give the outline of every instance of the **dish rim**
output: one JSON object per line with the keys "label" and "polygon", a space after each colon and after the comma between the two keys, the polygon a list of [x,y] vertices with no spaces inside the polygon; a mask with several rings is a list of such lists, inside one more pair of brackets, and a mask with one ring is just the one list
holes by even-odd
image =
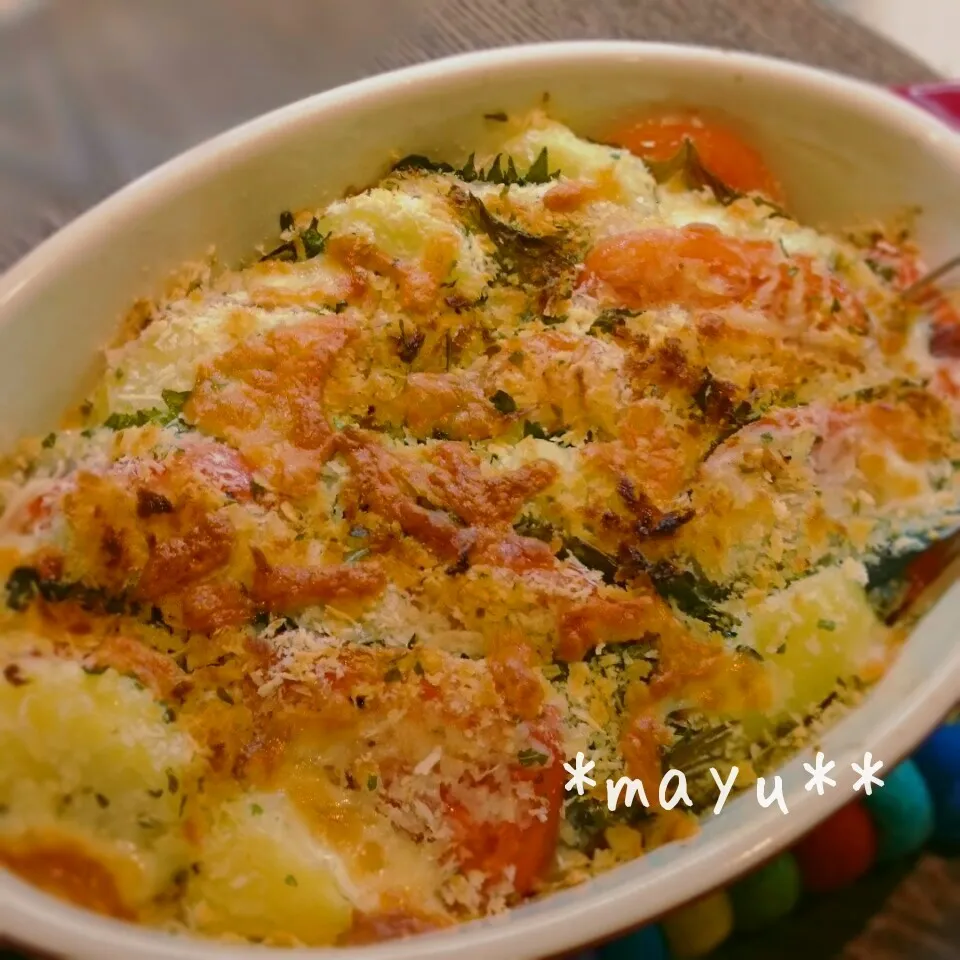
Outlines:
{"label": "dish rim", "polygon": [[[626,71],[631,62],[725,66],[795,87],[798,93],[835,97],[879,122],[925,141],[955,171],[960,188],[960,136],[915,106],[878,87],[837,74],[765,56],[698,46],[632,41],[567,41],[507,47],[461,54],[370,77],[317,94],[262,115],[186,151],[132,182],[45,240],[0,277],[0,324],[10,322],[12,311],[39,286],[54,282],[83,256],[87,244],[105,232],[124,231],[143,205],[154,206],[210,177],[224,161],[255,143],[285,139],[290,131],[321,117],[349,113],[383,97],[432,86],[443,97],[443,82],[450,77],[480,81],[487,70],[537,66],[546,74],[575,62],[582,66],[617,58]],[[525,960],[567,952],[614,936],[726,883],[783,848],[850,798],[853,774],[840,773],[836,790],[815,800],[797,784],[784,792],[792,814],[783,820],[774,806],[724,834],[671,843],[671,861],[644,870],[654,853],[582,885],[515,909],[503,916],[462,924],[449,931],[364,948],[298,948],[292,955],[304,960],[343,957],[353,960],[441,960],[456,952],[462,960],[484,960],[497,954],[507,960]],[[13,941],[79,960],[119,957],[141,960],[259,960],[291,954],[290,948],[237,945],[174,935],[109,918],[66,904],[0,870],[0,933]],[[941,670],[931,675],[894,709],[877,708],[874,694],[842,720],[827,735],[835,740],[852,718],[874,717],[873,740],[885,743],[885,757],[901,758],[926,735],[952,707],[960,686],[960,644]],[[931,629],[937,611],[950,622],[949,609],[960,610],[960,583],[955,583],[917,630]],[[863,757],[863,740],[855,738],[836,759],[841,770]],[[798,766],[799,757],[778,772]]]}

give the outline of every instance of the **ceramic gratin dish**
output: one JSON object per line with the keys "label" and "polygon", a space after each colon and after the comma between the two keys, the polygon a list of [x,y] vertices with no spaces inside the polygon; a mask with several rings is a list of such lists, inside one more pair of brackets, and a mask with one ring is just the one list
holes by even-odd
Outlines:
{"label": "ceramic gratin dish", "polygon": [[[586,136],[597,135],[646,105],[684,105],[719,112],[744,129],[782,180],[797,218],[818,226],[839,227],[890,215],[906,206],[920,207],[918,240],[929,264],[960,251],[960,135],[893,94],[834,75],[760,57],[688,47],[611,42],[583,42],[497,50],[448,59],[369,79],[291,105],[216,138],[140,179],[48,240],[0,279],[0,378],[4,386],[0,443],[7,447],[20,435],[45,432],[83,388],[123,312],[136,298],[156,294],[171,271],[216,247],[223,263],[234,263],[275,234],[277,211],[320,206],[383,175],[392,159],[411,153],[453,158],[484,142],[484,112],[521,112],[549,100],[549,114]],[[292,951],[299,957],[489,960],[526,960],[563,953],[641,924],[727,881],[767,858],[852,798],[853,763],[869,751],[889,768],[924,737],[960,698],[960,583],[951,583],[906,643],[895,665],[862,703],[827,734],[820,746],[836,764],[837,787],[822,797],[804,790],[803,754],[781,770],[789,814],[759,807],[751,791],[728,805],[720,817],[707,817],[698,836],[662,848],[589,882],[497,917],[440,933],[368,947]],[[175,937],[101,917],[67,905],[3,873],[0,877],[0,938],[75,960],[245,960],[292,952]]]}

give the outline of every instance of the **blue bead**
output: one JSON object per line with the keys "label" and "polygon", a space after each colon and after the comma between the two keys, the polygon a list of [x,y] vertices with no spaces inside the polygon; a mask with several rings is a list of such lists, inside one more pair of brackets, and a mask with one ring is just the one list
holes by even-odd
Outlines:
{"label": "blue bead", "polygon": [[864,802],[877,827],[878,839],[877,859],[886,862],[905,856],[921,848],[930,838],[934,831],[934,811],[933,800],[926,783],[913,761],[906,760],[887,774],[882,774],[885,786],[874,789]]}
{"label": "blue bead", "polygon": [[599,953],[600,960],[670,960],[670,955],[663,934],[658,925],[652,925],[643,928],[600,948]]}
{"label": "blue bead", "polygon": [[960,844],[960,723],[942,725],[917,751],[912,758],[923,777],[933,800],[935,815],[934,840],[951,846]]}

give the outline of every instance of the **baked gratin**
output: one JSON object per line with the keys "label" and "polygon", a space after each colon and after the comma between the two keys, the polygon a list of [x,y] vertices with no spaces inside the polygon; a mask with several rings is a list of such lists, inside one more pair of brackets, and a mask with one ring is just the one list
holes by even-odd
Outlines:
{"label": "baked gratin", "polygon": [[[634,123],[600,145],[539,114],[513,120],[495,113],[486,120],[500,147],[449,163],[414,155],[397,161],[380,182],[320,210],[281,214],[280,235],[240,269],[207,268],[163,301],[134,308],[110,349],[97,387],[55,433],[25,441],[6,459],[0,482],[0,583],[4,584],[0,658],[0,865],[88,909],[173,930],[278,944],[348,944],[402,936],[485,915],[581,880],[696,830],[696,817],[717,795],[707,769],[740,766],[739,787],[774,766],[882,674],[904,630],[898,615],[930,566],[911,562],[954,529],[960,500],[960,328],[950,310],[911,307],[899,293],[919,275],[918,257],[903,224],[833,236],[797,223],[758,154],[722,126],[688,116]],[[652,806],[608,809],[603,782],[624,775],[644,781]],[[657,785],[666,768],[686,771],[695,807],[656,808]],[[595,761],[596,795],[566,794],[563,762],[581,751]]]}

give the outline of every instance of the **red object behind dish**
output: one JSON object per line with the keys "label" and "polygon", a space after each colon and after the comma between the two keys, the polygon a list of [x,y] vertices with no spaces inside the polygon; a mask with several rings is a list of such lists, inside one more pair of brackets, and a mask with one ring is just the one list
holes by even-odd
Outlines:
{"label": "red object behind dish", "polygon": [[960,81],[946,81],[938,83],[927,83],[894,88],[896,93],[938,117],[954,128],[960,129]]}
{"label": "red object behind dish", "polygon": [[866,873],[875,862],[877,850],[877,833],[875,825],[861,803],[855,801],[842,808],[803,837],[793,850],[805,889],[814,893],[828,893],[850,885]]}

